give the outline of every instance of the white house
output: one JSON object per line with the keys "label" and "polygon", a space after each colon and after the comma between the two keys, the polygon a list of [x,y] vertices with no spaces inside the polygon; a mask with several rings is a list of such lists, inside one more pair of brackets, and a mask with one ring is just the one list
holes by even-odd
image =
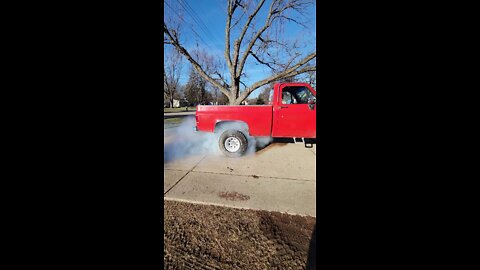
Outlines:
{"label": "white house", "polygon": [[[182,99],[180,100],[174,99],[173,102],[173,107],[175,108],[184,107],[188,105],[189,104],[187,100],[186,99]],[[164,102],[164,106],[165,108],[170,106],[170,101],[167,99],[165,99]]]}

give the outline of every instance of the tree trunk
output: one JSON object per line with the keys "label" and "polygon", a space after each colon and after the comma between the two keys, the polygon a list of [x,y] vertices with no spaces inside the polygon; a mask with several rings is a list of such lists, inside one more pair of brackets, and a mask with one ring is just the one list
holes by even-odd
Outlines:
{"label": "tree trunk", "polygon": [[237,105],[239,104],[236,104],[236,100],[235,96],[233,92],[231,92],[229,98],[228,96],[229,100],[229,105]]}
{"label": "tree trunk", "polygon": [[173,104],[174,106],[173,101],[174,103],[173,95],[170,97],[170,108],[173,108]]}
{"label": "tree trunk", "polygon": [[233,83],[231,90],[230,88],[229,104],[232,105],[240,105],[241,101],[238,100],[239,95],[240,91],[240,77],[239,79],[238,77],[234,79],[234,85]]}

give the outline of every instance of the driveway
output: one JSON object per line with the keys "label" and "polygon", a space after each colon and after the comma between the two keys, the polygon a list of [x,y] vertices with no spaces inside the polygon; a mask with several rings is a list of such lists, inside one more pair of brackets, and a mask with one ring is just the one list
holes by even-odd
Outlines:
{"label": "driveway", "polygon": [[316,144],[312,149],[305,148],[303,144],[283,143],[274,143],[252,154],[239,158],[228,158],[219,153],[215,138],[212,134],[192,133],[193,127],[191,123],[187,123],[181,127],[164,130],[165,159],[164,168],[164,199],[214,205],[272,211],[316,217]]}

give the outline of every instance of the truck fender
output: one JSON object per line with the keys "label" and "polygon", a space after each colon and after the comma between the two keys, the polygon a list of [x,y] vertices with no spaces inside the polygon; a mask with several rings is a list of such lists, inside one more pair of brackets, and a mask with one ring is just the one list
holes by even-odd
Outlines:
{"label": "truck fender", "polygon": [[249,134],[249,129],[248,124],[242,121],[229,121],[231,120],[221,121],[221,120],[216,122],[214,130],[214,133],[220,133],[226,130],[231,129],[237,130],[242,132],[244,135],[248,136]]}

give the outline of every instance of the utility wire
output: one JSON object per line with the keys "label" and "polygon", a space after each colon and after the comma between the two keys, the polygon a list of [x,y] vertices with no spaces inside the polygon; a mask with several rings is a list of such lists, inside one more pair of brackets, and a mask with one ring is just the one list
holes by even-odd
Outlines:
{"label": "utility wire", "polygon": [[[183,1],[186,5],[191,11],[198,20],[200,22],[200,26],[207,31],[205,31],[205,32],[211,35],[216,42],[218,42],[217,36],[213,34],[212,33],[205,23],[203,21],[199,15],[198,17],[198,15],[195,11],[185,0],[181,0],[179,1]],[[220,41],[219,43],[221,43]]]}
{"label": "utility wire", "polygon": [[[177,0],[177,1],[182,7],[190,16],[194,21],[206,35],[207,36],[211,35],[211,34],[201,20],[191,8],[185,1],[181,0]],[[189,10],[187,7],[187,6],[190,8]],[[210,37],[211,39],[211,36]]]}
{"label": "utility wire", "polygon": [[180,20],[186,24],[189,24],[191,27],[192,32],[196,35],[201,42],[203,42],[203,44],[211,50],[213,51],[213,50],[209,45],[194,29],[192,24],[185,21],[182,17],[173,7],[169,5],[167,1],[164,1],[164,2],[167,6],[168,7],[177,15]]}

